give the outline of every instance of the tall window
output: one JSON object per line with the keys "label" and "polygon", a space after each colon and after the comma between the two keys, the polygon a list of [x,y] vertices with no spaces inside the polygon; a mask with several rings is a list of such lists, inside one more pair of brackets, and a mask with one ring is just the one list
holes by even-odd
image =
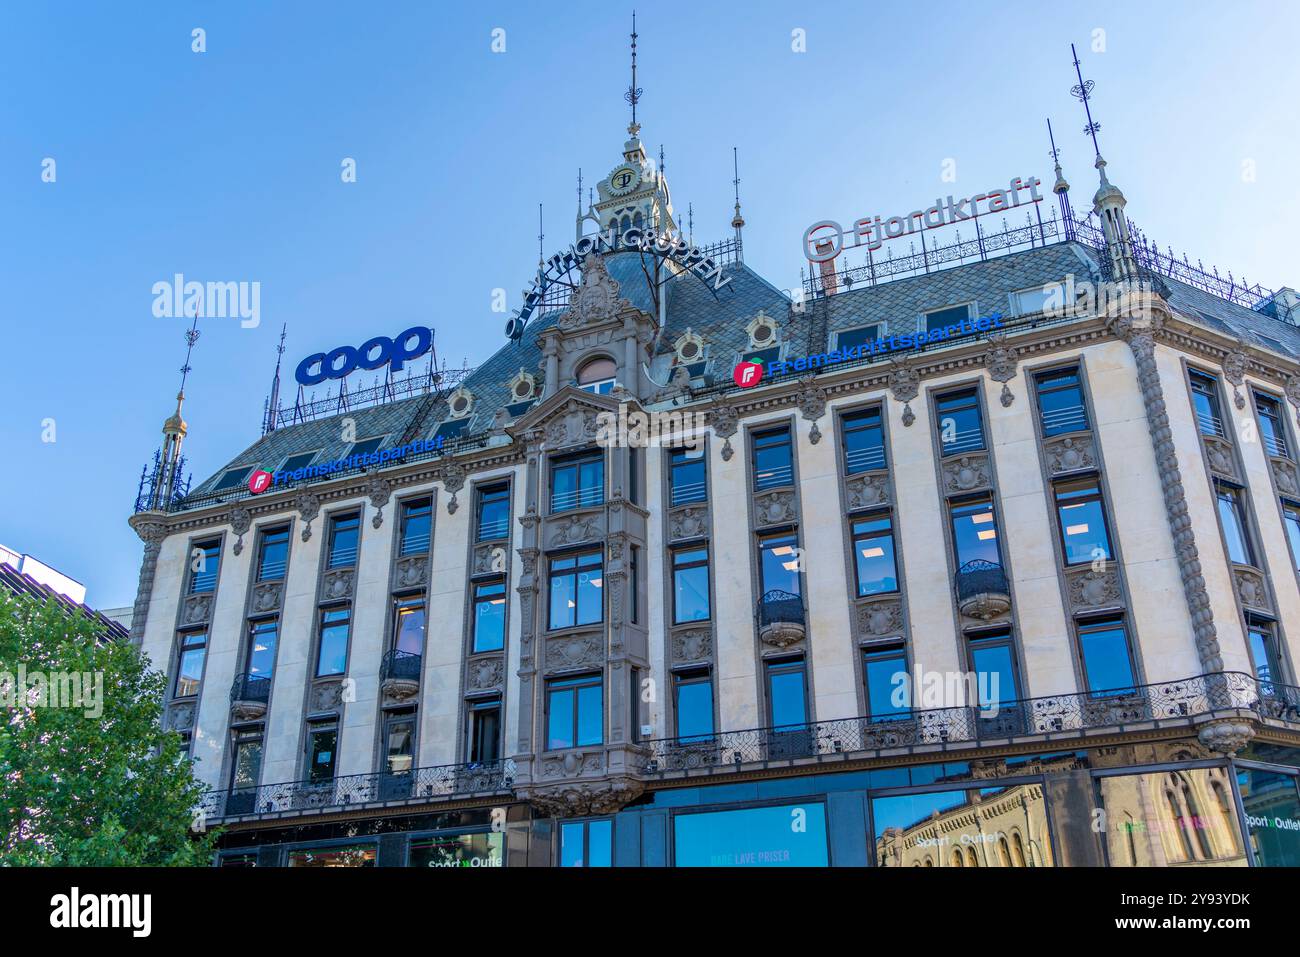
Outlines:
{"label": "tall window", "polygon": [[426,629],[426,610],[423,600],[418,598],[399,598],[394,601],[394,611],[393,650],[409,654],[420,655],[423,651]]}
{"label": "tall window", "polygon": [[321,609],[319,649],[316,673],[317,677],[344,674],[347,665],[351,610],[349,606]]}
{"label": "tall window", "polygon": [[1066,482],[1060,482],[1053,486],[1058,522],[1066,565],[1074,565],[1088,563],[1095,560],[1108,560],[1112,559],[1102,494],[1097,479],[1090,478]]}
{"label": "tall window", "polygon": [[501,702],[498,696],[470,701],[467,706],[467,719],[468,747],[467,760],[472,763],[494,763],[500,759],[501,720]]}
{"label": "tall window", "polygon": [[1283,500],[1282,505],[1284,524],[1291,550],[1293,564],[1300,572],[1300,506],[1295,503]]}
{"label": "tall window", "polygon": [[551,680],[547,682],[547,750],[557,750],[603,743],[603,688],[601,675],[596,674],[578,677]]}
{"label": "tall window", "polygon": [[1219,514],[1230,561],[1239,564],[1253,565],[1254,561],[1252,548],[1241,490],[1222,482],[1215,482],[1215,488]]}
{"label": "tall window", "polygon": [[510,516],[509,488],[507,484],[479,487],[477,504],[476,539],[482,541],[499,539],[508,537]]}
{"label": "tall window", "polygon": [[579,388],[595,394],[607,394],[612,391],[615,381],[617,367],[612,359],[602,357],[589,360],[579,370],[577,378]]}
{"label": "tall window", "polygon": [[898,591],[898,585],[893,531],[890,514],[886,512],[855,518],[851,523],[858,596],[863,596]]}
{"label": "tall window", "polygon": [[473,587],[473,653],[501,650],[504,646],[506,601],[506,585],[503,579],[477,583]]}
{"label": "tall window", "polygon": [[702,446],[693,450],[689,448],[681,448],[670,450],[670,499],[673,506],[707,501],[706,462]]}
{"label": "tall window", "polygon": [[357,512],[346,515],[331,516],[327,554],[327,567],[331,569],[339,567],[350,567],[356,565],[360,523],[360,516]]}
{"label": "tall window", "polygon": [[562,823],[560,830],[560,842],[559,859],[561,867],[612,867],[612,836],[613,828],[611,819],[596,820]]}
{"label": "tall window", "polygon": [[1064,433],[1087,430],[1090,426],[1078,370],[1074,368],[1043,373],[1035,378],[1037,387],[1039,411],[1043,435],[1048,437]]}
{"label": "tall window", "polygon": [[220,540],[214,540],[195,545],[191,551],[190,560],[190,594],[211,593],[215,588],[220,562]]}
{"label": "tall window", "polygon": [[1275,633],[1271,624],[1262,620],[1252,618],[1248,622],[1248,643],[1254,674],[1261,683],[1264,693],[1273,693],[1272,682],[1282,680],[1283,674],[1281,669]]}
{"label": "tall window", "polygon": [[941,455],[947,456],[986,448],[977,388],[972,388],[939,396],[936,400],[937,425],[939,432]]}
{"label": "tall window", "polygon": [[231,790],[255,789],[259,785],[263,750],[263,734],[260,727],[237,730],[234,734],[231,779]]}
{"label": "tall window", "polygon": [[805,667],[803,658],[769,661],[765,665],[768,699],[768,715],[771,727],[786,727],[806,724],[808,718]]}
{"label": "tall window", "polygon": [[333,780],[337,755],[337,745],[338,731],[337,718],[326,721],[309,722],[307,738],[308,781],[312,784],[324,783]]}
{"label": "tall window", "polygon": [[603,620],[603,551],[586,552],[550,558],[550,590],[549,629],[556,629],[597,623]]}
{"label": "tall window", "polygon": [[250,623],[250,633],[247,662],[245,672],[251,675],[270,678],[273,672],[278,634],[278,620],[273,618]]}
{"label": "tall window", "polygon": [[1078,631],[1080,652],[1087,689],[1095,694],[1102,692],[1131,693],[1135,684],[1135,673],[1127,633],[1122,618],[1116,617],[1092,621],[1080,625]]}
{"label": "tall window", "polygon": [[285,526],[267,530],[262,533],[259,546],[257,578],[257,582],[282,580],[285,576],[289,545],[289,528]]}
{"label": "tall window", "polygon": [[689,741],[708,738],[714,734],[713,697],[711,675],[708,668],[677,672],[673,676],[675,713],[678,737]]}
{"label": "tall window", "polygon": [[602,504],[604,500],[604,454],[598,451],[553,461],[551,467],[551,512],[558,512]]}
{"label": "tall window", "polygon": [[1274,457],[1291,458],[1286,436],[1285,415],[1278,400],[1268,395],[1256,391],[1255,401],[1259,419],[1261,432],[1267,454]]}
{"label": "tall window", "polygon": [[709,571],[709,560],[707,543],[702,545],[676,549],[672,553],[674,592],[673,621],[678,624],[693,621],[707,620],[710,616]]}
{"label": "tall window", "polygon": [[203,673],[207,647],[207,633],[203,631],[182,633],[179,640],[179,653],[175,689],[175,697],[194,696],[198,694]]}
{"label": "tall window", "polygon": [[905,650],[902,644],[884,646],[874,646],[863,651],[867,714],[874,718],[889,717],[908,714],[910,710],[911,692]]}
{"label": "tall window", "polygon": [[391,714],[386,718],[384,728],[384,748],[385,770],[391,774],[402,774],[410,771],[414,763],[414,741],[416,730],[414,711],[406,710]]}
{"label": "tall window", "polygon": [[1016,674],[1014,647],[1010,633],[1005,630],[972,637],[968,641],[971,669],[976,674],[977,694],[977,705],[983,710],[1004,707],[1015,701],[1019,696]]}
{"label": "tall window", "polygon": [[795,595],[801,595],[800,578],[800,561],[797,535],[786,532],[764,536],[759,539],[759,548],[761,588],[763,593],[775,590],[785,591]]}
{"label": "tall window", "polygon": [[874,408],[845,415],[841,421],[842,439],[846,473],[851,475],[861,472],[886,468],[886,459],[880,409]]}
{"label": "tall window", "polygon": [[788,427],[783,427],[754,433],[752,443],[754,486],[756,492],[771,488],[791,485],[793,481],[791,434]]}
{"label": "tall window", "polygon": [[992,499],[987,496],[952,504],[949,509],[953,534],[956,562],[959,569],[968,562],[980,560],[996,564],[1001,564],[996,520]]}
{"label": "tall window", "polygon": [[401,509],[399,556],[428,553],[430,546],[432,515],[432,502],[430,498],[421,498],[401,502]]}
{"label": "tall window", "polygon": [[1217,381],[1213,378],[1197,371],[1189,371],[1190,388],[1199,431],[1203,434],[1223,437],[1225,433],[1219,403]]}

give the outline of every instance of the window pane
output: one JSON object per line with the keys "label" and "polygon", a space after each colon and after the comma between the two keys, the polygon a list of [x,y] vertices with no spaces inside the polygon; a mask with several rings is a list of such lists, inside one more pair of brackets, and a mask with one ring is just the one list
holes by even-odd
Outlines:
{"label": "window pane", "polygon": [[353,566],[356,562],[359,527],[359,517],[354,515],[332,520],[328,564],[329,568]]}
{"label": "window pane", "polygon": [[1231,781],[1225,768],[1190,768],[1173,771],[1103,777],[1099,779],[1105,821],[1111,822],[1105,831],[1110,866],[1164,866],[1190,864],[1246,865],[1245,854],[1241,846],[1240,827],[1231,793]]}
{"label": "window pane", "polygon": [[979,560],[1000,564],[1000,556],[997,539],[997,526],[992,505],[988,499],[953,507],[951,514],[958,569],[969,562]]}
{"label": "window pane", "polygon": [[859,596],[897,591],[898,587],[893,534],[890,518],[886,517],[867,519],[855,522],[853,526],[853,539],[857,578],[857,587]]}
{"label": "window pane", "polygon": [[[824,804],[812,800],[805,804],[682,814],[673,818],[674,862],[677,867],[823,867],[829,864]],[[800,827],[792,826],[795,821],[800,822]]]}
{"label": "window pane", "polygon": [[258,571],[258,581],[277,580],[283,579],[285,572],[288,552],[289,534],[288,529],[282,529],[267,533],[263,536]]}
{"label": "window pane", "polygon": [[263,745],[261,739],[256,740],[242,741],[237,743],[233,764],[232,781],[232,789],[253,788],[259,784]]}
{"label": "window pane", "polygon": [[1055,494],[1066,564],[1070,565],[1090,562],[1099,559],[1109,560],[1111,556],[1107,530],[1098,486],[1094,482],[1057,485]]}
{"label": "window pane", "polygon": [[1284,517],[1287,536],[1290,544],[1293,563],[1298,570],[1300,570],[1300,508],[1288,504],[1284,506]]}
{"label": "window pane", "polygon": [[790,437],[789,429],[782,429],[778,431],[756,434],[753,441],[754,486],[757,491],[791,484],[793,480]]}
{"label": "window pane", "polygon": [[936,403],[937,423],[940,433],[941,455],[945,456],[985,448],[977,393],[971,390],[939,398]]}
{"label": "window pane", "polygon": [[883,434],[879,412],[875,409],[847,416],[843,419],[843,436],[846,473],[852,474],[886,467]]}
{"label": "window pane", "polygon": [[906,667],[906,656],[900,651],[867,653],[865,657],[865,677],[867,694],[868,714],[875,716],[885,716],[909,712],[910,692]]}
{"label": "window pane", "polygon": [[412,840],[408,859],[410,867],[504,867],[504,833],[475,833],[470,834],[443,834]]}
{"label": "window pane", "polygon": [[575,739],[574,718],[574,690],[569,688],[551,690],[549,697],[548,749],[553,750],[573,747]]}
{"label": "window pane", "polygon": [[1266,451],[1270,455],[1278,457],[1290,457],[1285,437],[1285,428],[1281,411],[1277,402],[1270,398],[1256,394],[1256,401],[1259,412],[1260,428]]}
{"label": "window pane", "polygon": [[792,667],[787,666],[787,670],[773,670],[769,672],[769,689],[772,725],[776,726],[804,724],[807,717],[805,697],[803,668],[802,664]]}
{"label": "window pane", "polygon": [[1074,370],[1045,376],[1038,380],[1039,406],[1044,435],[1048,436],[1087,429],[1089,425],[1078,375]]}
{"label": "window pane", "polygon": [[560,836],[561,840],[560,867],[580,867],[585,865],[584,839],[585,835],[585,822],[562,823]]}
{"label": "window pane", "polygon": [[322,617],[320,652],[317,671],[317,676],[343,674],[346,669],[350,618],[348,609],[326,611]]}
{"label": "window pane", "polygon": [[372,846],[354,846],[352,847],[330,847],[292,851],[289,856],[289,867],[375,867],[376,848]]}
{"label": "window pane", "polygon": [[196,695],[200,685],[206,653],[206,635],[191,635],[182,637],[178,667],[176,689],[176,696],[181,697]]}
{"label": "window pane", "polygon": [[482,491],[480,496],[477,529],[477,537],[480,541],[507,537],[508,533],[510,508],[508,487]]}
{"label": "window pane", "polygon": [[682,738],[713,735],[714,730],[712,684],[707,676],[686,679],[678,678],[676,707],[677,711],[677,735]]}
{"label": "window pane", "polygon": [[579,503],[583,506],[597,505],[603,503],[604,479],[604,458],[597,459],[581,463],[579,470]]}
{"label": "window pane", "polygon": [[411,654],[421,654],[423,650],[426,624],[426,613],[422,602],[402,603],[397,607],[394,646],[395,650]]}
{"label": "window pane", "polygon": [[1297,797],[1296,778],[1274,772],[1244,768],[1238,770],[1238,780],[1250,842],[1260,866],[1300,866],[1300,801]]}
{"label": "window pane", "polygon": [[414,718],[390,722],[388,726],[386,749],[386,768],[391,773],[400,773],[410,771],[413,763]]}
{"label": "window pane", "polygon": [[801,594],[800,586],[799,557],[797,550],[797,538],[793,536],[778,536],[760,540],[760,567],[763,593],[773,590],[781,590],[797,595]]}
{"label": "window pane", "polygon": [[599,568],[579,570],[577,574],[577,609],[576,624],[580,625],[596,623],[602,620],[603,605],[602,600],[603,571]]}
{"label": "window pane", "polygon": [[671,485],[671,505],[678,505],[705,501],[707,497],[705,462],[702,449],[693,453],[690,449],[680,449],[672,452],[670,477]]}
{"label": "window pane", "polygon": [[431,504],[427,499],[419,502],[404,503],[401,536],[400,554],[404,556],[412,554],[421,554],[428,551],[430,542],[432,511]]}
{"label": "window pane", "polygon": [[474,633],[474,652],[500,650],[504,645],[504,637],[506,602],[504,583],[499,582],[476,586]]}
{"label": "window pane", "polygon": [[701,561],[705,563],[686,568],[677,568],[674,572],[674,621],[678,623],[708,619],[710,615],[709,596],[709,572],[706,549],[685,553],[679,553],[676,557],[678,562],[693,561]]}
{"label": "window pane", "polygon": [[612,867],[612,821],[608,820],[588,821],[588,859],[587,866],[594,867]]}
{"label": "window pane", "polygon": [[191,594],[212,592],[215,588],[220,562],[220,551],[218,543],[206,543],[195,547],[191,555],[191,575],[190,590]]}
{"label": "window pane", "polygon": [[1272,692],[1271,682],[1278,677],[1276,666],[1276,658],[1273,646],[1273,637],[1271,631],[1252,624],[1248,630],[1249,648],[1256,677],[1265,685],[1266,694]]}
{"label": "window pane", "polygon": [[578,746],[599,744],[603,742],[603,687],[599,684],[580,687],[577,692],[578,698],[578,718],[577,741]]}
{"label": "window pane", "polygon": [[1135,683],[1130,658],[1126,633],[1123,624],[1117,622],[1104,625],[1097,625],[1081,628],[1079,638],[1087,686],[1092,692],[1107,691],[1131,691]]}
{"label": "window pane", "polygon": [[308,778],[311,783],[319,783],[333,779],[336,755],[337,735],[337,727],[332,727],[310,731],[309,753],[310,761]]}
{"label": "window pane", "polygon": [[278,632],[278,621],[272,620],[255,623],[251,628],[250,643],[247,672],[255,675],[270,676],[273,670]]}
{"label": "window pane", "polygon": [[552,562],[550,582],[550,596],[549,627],[553,629],[573,626],[576,616],[576,585],[573,571],[557,571],[562,562]]}
{"label": "window pane", "polygon": [[1217,383],[1213,379],[1193,372],[1190,376],[1192,396],[1198,427],[1203,434],[1224,436],[1224,429],[1219,410],[1217,394]]}
{"label": "window pane", "polygon": [[978,703],[981,709],[989,709],[1015,700],[1018,696],[1015,679],[1011,646],[1005,643],[994,644],[976,639],[972,641],[972,660],[976,674],[978,692]]}
{"label": "window pane", "polygon": [[1253,564],[1240,509],[1238,494],[1233,490],[1221,487],[1218,490],[1218,508],[1230,560],[1235,563],[1244,564]]}

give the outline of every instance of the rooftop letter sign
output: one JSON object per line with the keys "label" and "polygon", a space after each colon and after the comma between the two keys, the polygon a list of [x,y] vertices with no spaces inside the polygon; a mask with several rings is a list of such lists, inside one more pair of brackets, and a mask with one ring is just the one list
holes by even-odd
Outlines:
{"label": "rooftop letter sign", "polygon": [[359,347],[341,346],[328,353],[318,353],[307,357],[298,365],[295,375],[297,381],[304,386],[314,386],[328,379],[344,378],[356,369],[374,370],[386,364],[395,372],[401,370],[406,362],[427,354],[432,347],[434,332],[429,327],[417,326],[400,333],[394,340],[384,336],[373,337]]}

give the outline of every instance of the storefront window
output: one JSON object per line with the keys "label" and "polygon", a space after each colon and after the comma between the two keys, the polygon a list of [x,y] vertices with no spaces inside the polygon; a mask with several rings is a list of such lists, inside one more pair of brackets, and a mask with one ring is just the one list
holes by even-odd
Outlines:
{"label": "storefront window", "polygon": [[437,835],[412,839],[410,846],[408,864],[412,867],[504,867],[504,833],[488,833]]}
{"label": "storefront window", "polygon": [[296,849],[289,853],[289,867],[375,867],[376,847],[372,845],[352,845]]}
{"label": "storefront window", "polygon": [[1251,846],[1259,866],[1300,866],[1300,800],[1297,789],[1297,779],[1291,776],[1274,772],[1250,769],[1239,769],[1238,780]]}
{"label": "storefront window", "polygon": [[1110,866],[1147,866],[1242,865],[1246,863],[1227,770],[1222,768],[1182,768],[1176,770],[1104,777],[1098,781],[1106,830],[1106,845]]}
{"label": "storefront window", "polygon": [[884,867],[1002,867],[1054,866],[1043,788],[1034,783],[995,788],[932,792],[873,799],[872,811],[875,828],[875,863]]}
{"label": "storefront window", "polygon": [[811,802],[804,804],[685,814],[680,814],[674,819],[675,863],[677,867],[764,867],[827,866],[829,862],[824,805]]}

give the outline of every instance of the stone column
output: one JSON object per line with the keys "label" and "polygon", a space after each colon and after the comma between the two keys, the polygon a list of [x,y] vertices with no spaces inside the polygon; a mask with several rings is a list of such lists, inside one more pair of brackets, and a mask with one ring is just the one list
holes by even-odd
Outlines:
{"label": "stone column", "polygon": [[129,522],[145,545],[138,582],[137,594],[134,604],[130,638],[131,644],[138,648],[142,645],[149,612],[157,561],[163,540],[167,533],[167,527],[163,520],[163,512],[147,511],[132,517]]}

